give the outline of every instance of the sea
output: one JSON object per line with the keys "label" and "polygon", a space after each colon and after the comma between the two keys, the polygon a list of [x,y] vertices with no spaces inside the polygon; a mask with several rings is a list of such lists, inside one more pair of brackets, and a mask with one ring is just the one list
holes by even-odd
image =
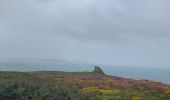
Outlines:
{"label": "sea", "polygon": [[[77,72],[92,71],[94,68],[95,64],[83,63],[81,62],[60,60],[46,59],[6,59],[0,59],[0,71],[18,71],[22,72],[39,71],[60,71],[73,72]],[[104,65],[100,64],[97,66],[100,66],[105,73],[112,76],[116,76],[133,79],[140,80],[151,80],[164,83],[166,84],[170,84],[170,69],[159,68],[145,67],[130,66],[112,65]]]}

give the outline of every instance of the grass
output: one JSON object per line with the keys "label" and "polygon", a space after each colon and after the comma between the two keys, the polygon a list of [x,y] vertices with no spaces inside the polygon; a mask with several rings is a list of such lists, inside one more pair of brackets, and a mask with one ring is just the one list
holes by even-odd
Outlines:
{"label": "grass", "polygon": [[[0,100],[57,100],[111,100],[170,100],[169,89],[170,91],[170,86],[152,81],[140,81],[130,79],[126,79],[112,76],[105,75],[97,73],[89,72],[71,72],[53,71],[49,71],[27,72],[2,72],[1,70],[0,75]],[[155,88],[155,87],[159,87],[160,88]]]}

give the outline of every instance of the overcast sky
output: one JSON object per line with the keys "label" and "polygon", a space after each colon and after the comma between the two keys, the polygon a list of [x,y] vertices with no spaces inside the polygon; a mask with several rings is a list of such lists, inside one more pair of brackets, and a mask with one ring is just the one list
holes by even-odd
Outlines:
{"label": "overcast sky", "polygon": [[129,66],[158,67],[170,68],[170,6],[170,0],[0,0],[0,58],[42,58],[59,59],[76,60],[100,64],[123,65]]}

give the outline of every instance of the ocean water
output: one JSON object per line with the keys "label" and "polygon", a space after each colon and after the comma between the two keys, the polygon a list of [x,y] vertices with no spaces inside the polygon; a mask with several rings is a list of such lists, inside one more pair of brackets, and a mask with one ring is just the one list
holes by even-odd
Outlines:
{"label": "ocean water", "polygon": [[[92,64],[87,64],[76,62],[72,62],[60,60],[0,60],[0,71],[69,71],[67,72],[74,71],[72,72],[81,71],[92,71],[94,67],[94,65]],[[100,66],[104,71],[105,73],[113,76],[117,76],[134,79],[141,80],[141,79],[152,80],[168,84],[170,84],[170,69],[166,69],[150,68],[138,67],[120,66],[116,66],[100,65]]]}

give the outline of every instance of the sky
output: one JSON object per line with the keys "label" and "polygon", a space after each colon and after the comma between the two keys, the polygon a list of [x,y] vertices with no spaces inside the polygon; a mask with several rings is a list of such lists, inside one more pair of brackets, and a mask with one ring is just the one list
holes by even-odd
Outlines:
{"label": "sky", "polygon": [[0,58],[26,58],[59,59],[81,61],[99,64],[119,65],[132,66],[150,67],[161,68],[170,68],[170,27],[170,0],[0,0]]}

